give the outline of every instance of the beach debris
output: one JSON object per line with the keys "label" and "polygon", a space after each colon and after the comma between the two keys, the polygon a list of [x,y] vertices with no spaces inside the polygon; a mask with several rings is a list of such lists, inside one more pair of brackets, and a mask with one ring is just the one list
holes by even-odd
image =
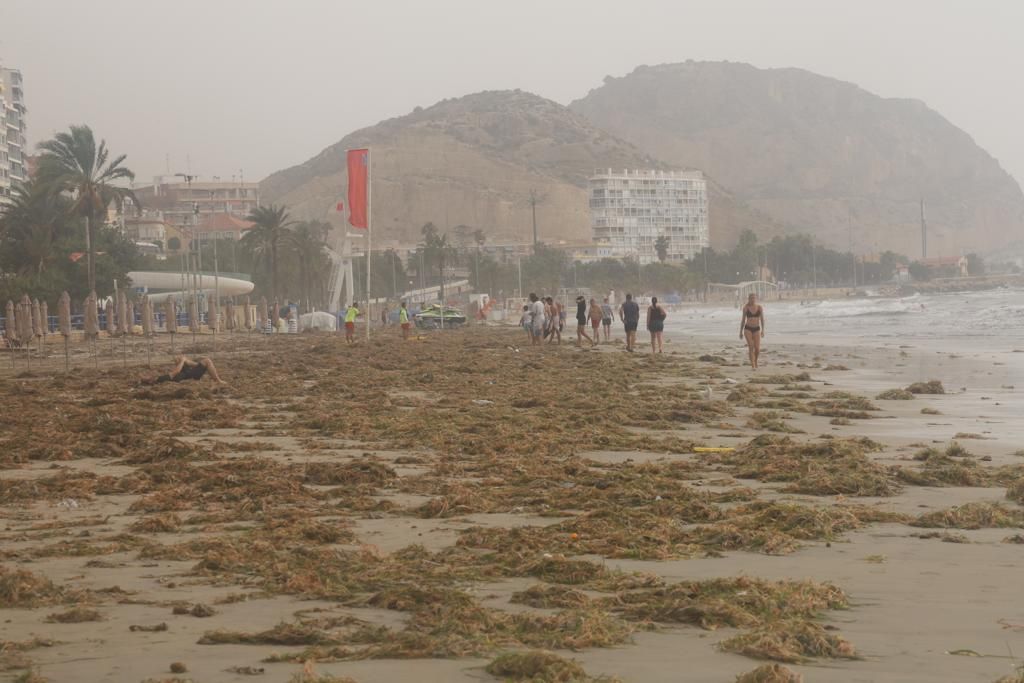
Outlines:
{"label": "beach debris", "polygon": [[789,663],[800,663],[816,658],[845,659],[860,659],[852,644],[838,636],[828,632],[819,624],[809,621],[784,621],[775,622],[751,632],[738,635],[718,643],[721,650],[760,659],[766,659]]}
{"label": "beach debris", "polygon": [[486,665],[485,670],[492,675],[513,683],[587,683],[599,681],[603,683],[612,683],[618,680],[605,677],[599,679],[593,678],[575,661],[566,659],[548,651],[528,651],[501,654]]}
{"label": "beach debris", "polygon": [[896,388],[883,391],[876,396],[876,400],[912,400],[915,398],[915,394],[905,389]]}
{"label": "beach debris", "polygon": [[[906,387],[906,391],[915,394],[928,394],[930,395],[945,394],[946,392],[940,380],[930,380],[926,382],[916,382]],[[963,392],[967,388],[962,388]]]}
{"label": "beach debris", "polygon": [[265,674],[265,667],[243,666],[234,666],[226,669],[224,671],[241,675],[247,675],[252,676]]}
{"label": "beach debris", "polygon": [[735,683],[803,683],[803,677],[799,674],[784,666],[776,663],[771,663],[762,665],[753,670],[737,676]]}
{"label": "beach debris", "polygon": [[160,632],[168,630],[168,625],[164,622],[153,625],[130,625],[129,630],[133,632]]}
{"label": "beach debris", "polygon": [[177,674],[185,673],[188,671],[187,667],[184,663],[175,661],[171,663],[169,667],[170,672]]}
{"label": "beach debris", "polygon": [[104,620],[102,616],[97,610],[81,606],[76,606],[64,612],[51,614],[46,617],[46,621],[50,623],[78,623],[99,621]]}
{"label": "beach debris", "polygon": [[493,405],[494,403],[493,401],[485,399],[475,399],[471,401],[474,405],[483,406]]}
{"label": "beach debris", "polygon": [[956,528],[968,530],[986,528],[1024,528],[1024,511],[1010,508],[998,503],[986,502],[971,502],[960,506],[925,514],[910,522],[911,526],[930,528]]}

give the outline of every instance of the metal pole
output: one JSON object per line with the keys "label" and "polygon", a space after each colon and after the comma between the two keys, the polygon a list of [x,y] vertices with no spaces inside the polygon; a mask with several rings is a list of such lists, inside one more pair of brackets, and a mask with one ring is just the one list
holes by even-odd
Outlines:
{"label": "metal pole", "polygon": [[367,239],[366,262],[366,290],[367,302],[366,325],[366,338],[368,342],[370,338],[370,330],[372,318],[372,307],[370,303],[371,280],[372,230],[372,158],[371,151],[367,148]]}
{"label": "metal pole", "polygon": [[522,274],[521,262],[522,258],[520,254],[518,257],[518,284],[519,288],[518,291],[518,295],[521,299],[523,297]]}

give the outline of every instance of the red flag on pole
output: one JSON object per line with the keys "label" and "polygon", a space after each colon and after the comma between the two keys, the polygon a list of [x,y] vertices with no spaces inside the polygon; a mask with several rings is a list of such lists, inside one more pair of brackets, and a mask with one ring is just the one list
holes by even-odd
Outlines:
{"label": "red flag on pole", "polygon": [[350,212],[349,223],[355,228],[368,229],[368,149],[363,149],[347,150],[348,186],[348,200]]}

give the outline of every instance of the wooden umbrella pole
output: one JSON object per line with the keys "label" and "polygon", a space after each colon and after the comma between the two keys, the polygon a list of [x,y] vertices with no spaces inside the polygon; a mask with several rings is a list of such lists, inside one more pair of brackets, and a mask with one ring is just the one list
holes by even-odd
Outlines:
{"label": "wooden umbrella pole", "polygon": [[65,370],[67,374],[69,371],[69,340],[67,336],[64,337],[65,355]]}
{"label": "wooden umbrella pole", "polygon": [[126,339],[126,335],[122,335],[122,345],[123,363],[123,367],[126,368],[127,366],[127,358]]}

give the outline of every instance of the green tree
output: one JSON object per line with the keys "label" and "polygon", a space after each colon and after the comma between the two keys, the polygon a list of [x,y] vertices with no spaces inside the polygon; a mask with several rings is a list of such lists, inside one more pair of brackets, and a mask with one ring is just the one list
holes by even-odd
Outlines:
{"label": "green tree", "polygon": [[289,248],[294,244],[294,234],[291,229],[295,222],[291,221],[286,206],[279,206],[272,204],[268,206],[257,206],[246,219],[255,224],[241,239],[242,248],[250,254],[254,261],[269,268],[271,297],[277,299],[279,294],[279,258],[282,250]]}
{"label": "green tree", "polygon": [[132,182],[135,174],[123,165],[127,155],[120,155],[111,159],[104,139],[97,145],[93,132],[88,126],[71,126],[69,131],[57,133],[53,138],[40,143],[41,154],[39,160],[38,178],[53,194],[67,193],[71,195],[69,210],[71,214],[84,220],[88,290],[95,291],[96,281],[94,227],[98,225],[110,204],[115,202],[123,207],[124,201],[129,198],[137,208],[139,204],[132,190],[115,184],[119,182]]}
{"label": "green tree", "polygon": [[294,270],[295,279],[304,305],[307,309],[324,304],[326,299],[327,277],[330,272],[330,259],[325,250],[327,240],[331,227],[329,223],[316,221],[305,221],[294,225],[291,245],[297,266]]}
{"label": "green tree", "polygon": [[456,249],[449,241],[447,234],[442,234],[432,222],[428,222],[421,229],[423,240],[420,246],[424,253],[425,268],[429,271],[430,267],[436,267],[439,275],[440,297],[444,301],[444,269],[455,262]]}
{"label": "green tree", "polygon": [[35,180],[15,185],[13,194],[9,203],[0,205],[0,245],[2,249],[4,270],[26,275],[41,275],[59,256],[59,240],[68,236],[65,219],[67,214],[66,200],[62,196],[52,193]]}
{"label": "green tree", "polygon": [[667,260],[670,243],[669,237],[665,235],[660,235],[655,239],[654,248],[658,258],[661,263],[663,263]]}

